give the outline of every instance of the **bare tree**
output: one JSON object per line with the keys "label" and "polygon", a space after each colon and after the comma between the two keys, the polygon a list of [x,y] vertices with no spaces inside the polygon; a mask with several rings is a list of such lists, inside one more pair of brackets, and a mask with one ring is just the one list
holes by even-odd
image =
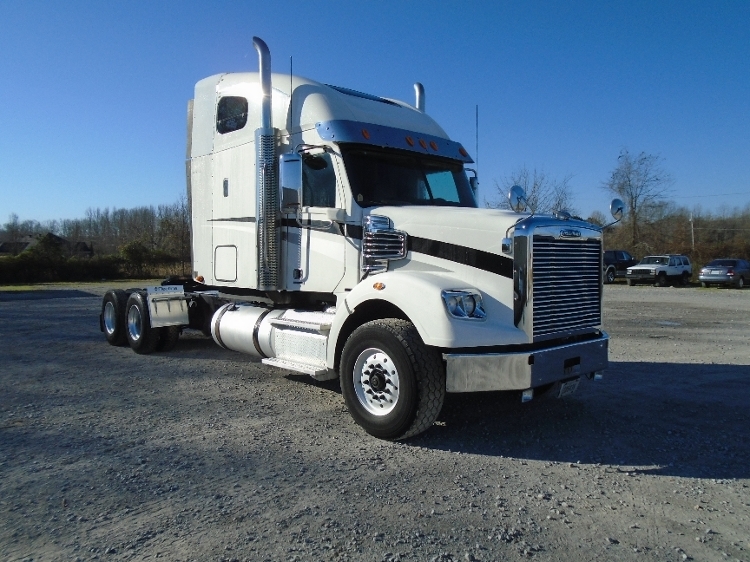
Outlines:
{"label": "bare tree", "polygon": [[526,167],[522,167],[512,174],[499,181],[495,180],[498,199],[487,203],[487,207],[508,209],[510,208],[507,196],[511,186],[518,185],[525,189],[528,206],[528,210],[534,213],[547,213],[555,210],[564,209],[576,214],[571,207],[573,198],[571,192],[570,182],[573,177],[569,175],[560,179],[554,178],[541,171],[535,170],[529,171]]}
{"label": "bare tree", "polygon": [[658,215],[664,199],[669,193],[672,179],[661,167],[662,159],[657,155],[653,155],[642,152],[636,156],[631,155],[627,149],[623,149],[618,157],[618,162],[609,179],[602,184],[602,188],[626,202],[627,216],[626,220],[630,227],[631,243],[633,247],[639,242],[640,229],[644,221],[649,219],[650,214]]}

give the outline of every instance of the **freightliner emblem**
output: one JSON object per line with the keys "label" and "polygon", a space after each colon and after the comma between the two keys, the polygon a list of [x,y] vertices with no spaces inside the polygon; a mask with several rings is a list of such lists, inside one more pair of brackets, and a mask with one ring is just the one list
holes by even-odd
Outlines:
{"label": "freightliner emblem", "polygon": [[560,237],[563,238],[580,238],[582,233],[578,230],[570,229],[560,230]]}

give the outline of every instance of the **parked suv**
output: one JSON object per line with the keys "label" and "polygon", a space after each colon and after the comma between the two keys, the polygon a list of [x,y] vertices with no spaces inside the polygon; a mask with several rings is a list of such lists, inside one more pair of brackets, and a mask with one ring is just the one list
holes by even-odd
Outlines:
{"label": "parked suv", "polygon": [[604,252],[603,261],[604,283],[610,283],[614,282],[616,277],[625,277],[627,268],[637,264],[639,261],[626,251],[620,250],[608,250]]}
{"label": "parked suv", "polygon": [[659,286],[665,286],[672,282],[687,285],[692,275],[692,266],[688,257],[684,255],[667,254],[663,255],[653,255],[644,257],[639,264],[627,268],[626,277],[627,284],[631,286],[640,283],[655,284]]}

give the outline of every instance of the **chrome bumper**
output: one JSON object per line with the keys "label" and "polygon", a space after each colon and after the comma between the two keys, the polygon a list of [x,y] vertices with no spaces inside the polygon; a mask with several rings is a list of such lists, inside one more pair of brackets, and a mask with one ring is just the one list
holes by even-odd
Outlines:
{"label": "chrome bumper", "polygon": [[549,348],[532,352],[493,354],[443,354],[446,364],[446,391],[451,393],[509,390],[523,390],[566,379],[579,375],[586,375],[603,370],[608,366],[608,334],[602,331],[602,336],[595,340]]}

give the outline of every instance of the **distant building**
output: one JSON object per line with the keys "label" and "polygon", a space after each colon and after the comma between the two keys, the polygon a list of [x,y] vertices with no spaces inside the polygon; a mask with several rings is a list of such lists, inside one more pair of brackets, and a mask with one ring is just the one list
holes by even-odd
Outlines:
{"label": "distant building", "polygon": [[26,235],[22,237],[17,241],[12,241],[0,242],[0,257],[5,256],[15,256],[34,247],[43,239],[47,239],[60,247],[63,254],[71,257],[88,258],[93,257],[93,246],[84,242],[71,242],[50,232],[44,235]]}

